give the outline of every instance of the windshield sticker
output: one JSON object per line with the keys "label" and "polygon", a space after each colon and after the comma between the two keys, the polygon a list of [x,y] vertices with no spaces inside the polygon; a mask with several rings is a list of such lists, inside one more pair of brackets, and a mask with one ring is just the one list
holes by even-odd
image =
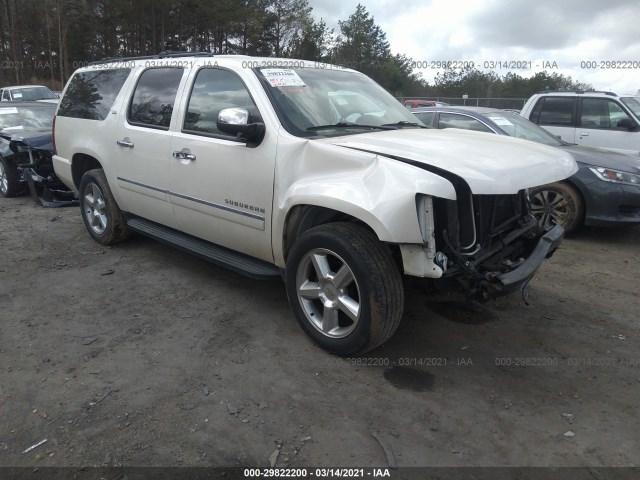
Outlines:
{"label": "windshield sticker", "polygon": [[18,110],[16,107],[12,107],[10,108],[0,108],[0,115],[7,114],[18,114]]}
{"label": "windshield sticker", "polygon": [[14,93],[13,95],[14,99],[21,98],[22,98],[23,94],[22,96],[22,93]]}
{"label": "windshield sticker", "polygon": [[288,69],[272,69],[262,69],[261,71],[264,76],[272,87],[304,87],[306,86],[302,80],[294,70]]}
{"label": "windshield sticker", "polygon": [[492,121],[498,125],[503,126],[513,126],[513,123],[511,122],[507,119],[503,117],[497,116],[488,116]]}

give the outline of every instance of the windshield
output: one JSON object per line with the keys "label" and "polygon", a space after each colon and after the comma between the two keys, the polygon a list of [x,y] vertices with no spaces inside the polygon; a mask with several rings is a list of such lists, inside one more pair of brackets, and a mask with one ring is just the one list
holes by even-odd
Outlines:
{"label": "windshield", "polygon": [[0,130],[25,130],[47,128],[51,128],[56,106],[52,105],[42,104],[42,106],[22,106],[18,107],[14,106],[8,107],[0,106]]}
{"label": "windshield", "polygon": [[518,114],[504,111],[502,112],[488,113],[484,115],[500,127],[507,135],[540,143],[556,147],[566,145],[566,143],[551,134],[542,128],[531,122]]}
{"label": "windshield", "polygon": [[362,74],[334,69],[306,68],[285,69],[264,68],[255,70],[268,93],[285,128],[292,134],[303,137],[354,134],[365,132],[369,130],[424,126],[403,105],[372,80]]}
{"label": "windshield", "polygon": [[621,99],[624,104],[631,110],[636,117],[640,119],[640,98],[636,97],[622,97]]}
{"label": "windshield", "polygon": [[13,100],[24,101],[31,101],[47,99],[57,99],[56,95],[48,88],[43,86],[39,86],[37,87],[31,87],[19,88],[11,89],[11,93]]}

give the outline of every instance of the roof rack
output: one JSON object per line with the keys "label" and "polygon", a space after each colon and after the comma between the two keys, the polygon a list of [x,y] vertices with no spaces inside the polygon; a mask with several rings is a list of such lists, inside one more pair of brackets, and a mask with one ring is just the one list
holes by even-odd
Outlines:
{"label": "roof rack", "polygon": [[154,55],[127,57],[109,57],[88,63],[91,65],[102,64],[112,62],[120,62],[142,60],[156,59],[180,57],[213,57],[215,54],[211,52],[201,51],[195,52],[166,50]]}
{"label": "roof rack", "polygon": [[538,93],[573,93],[580,94],[591,93],[595,93],[607,95],[616,97],[618,96],[616,93],[608,91],[586,90],[545,90]]}

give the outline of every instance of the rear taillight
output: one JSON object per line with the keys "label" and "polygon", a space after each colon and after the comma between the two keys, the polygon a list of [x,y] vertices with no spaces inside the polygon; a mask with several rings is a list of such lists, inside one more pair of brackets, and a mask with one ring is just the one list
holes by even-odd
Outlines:
{"label": "rear taillight", "polygon": [[52,143],[53,155],[56,155],[57,150],[56,149],[55,136],[55,132],[56,116],[53,117],[52,130]]}

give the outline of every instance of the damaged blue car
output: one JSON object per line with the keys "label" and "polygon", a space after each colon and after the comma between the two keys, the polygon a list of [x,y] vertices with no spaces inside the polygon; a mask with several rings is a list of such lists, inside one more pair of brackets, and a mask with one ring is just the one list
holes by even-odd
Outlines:
{"label": "damaged blue car", "polygon": [[75,194],[70,190],[56,177],[51,160],[53,149],[51,130],[56,108],[55,104],[36,102],[13,102],[0,104],[0,196],[13,197],[29,192],[38,204],[47,207],[77,205]]}

